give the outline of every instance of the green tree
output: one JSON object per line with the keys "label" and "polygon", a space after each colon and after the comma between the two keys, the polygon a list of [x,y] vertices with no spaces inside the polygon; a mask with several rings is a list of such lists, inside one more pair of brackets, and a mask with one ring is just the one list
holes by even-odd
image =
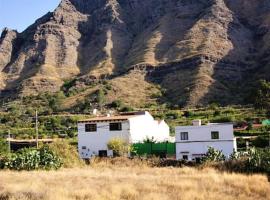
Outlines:
{"label": "green tree", "polygon": [[265,109],[270,110],[270,82],[269,82],[265,80],[260,80],[254,96],[254,106],[259,109]]}
{"label": "green tree", "polygon": [[103,89],[99,89],[97,92],[97,102],[100,108],[102,108],[102,107],[105,102],[105,94]]}

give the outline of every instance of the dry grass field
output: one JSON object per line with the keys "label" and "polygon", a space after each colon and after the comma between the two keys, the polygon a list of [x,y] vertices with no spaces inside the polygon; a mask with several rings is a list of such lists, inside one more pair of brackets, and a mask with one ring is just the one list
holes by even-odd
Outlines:
{"label": "dry grass field", "polygon": [[152,168],[144,165],[130,166],[114,166],[105,164],[82,168],[63,169],[58,171],[44,171],[24,172],[0,171],[0,200],[13,199],[27,200],[32,199],[51,199],[55,200],[62,199],[93,199],[97,200],[102,199],[131,199],[149,200],[153,199],[157,200],[176,199],[190,200],[195,199],[218,199],[227,200],[231,199],[248,200],[270,199],[270,185],[265,175],[253,175],[231,174],[219,172],[213,169],[208,168],[200,170],[193,168]]}

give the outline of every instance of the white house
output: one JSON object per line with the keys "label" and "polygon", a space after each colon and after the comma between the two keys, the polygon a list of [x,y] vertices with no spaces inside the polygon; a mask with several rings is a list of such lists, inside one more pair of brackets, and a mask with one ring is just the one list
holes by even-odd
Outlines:
{"label": "white house", "polygon": [[176,159],[196,160],[200,158],[207,153],[208,147],[212,147],[223,152],[223,154],[227,157],[232,154],[234,150],[237,151],[236,140],[233,134],[233,124],[215,124],[201,125],[201,120],[193,120],[193,126],[180,126],[176,127],[175,131],[176,135]]}
{"label": "white house", "polygon": [[115,116],[109,116],[97,117],[86,120],[80,121],[78,123],[78,147],[81,158],[89,158],[93,156],[112,156],[113,152],[107,148],[108,142],[113,138],[121,138],[125,140],[130,143],[136,143],[141,142],[148,137],[149,138],[153,138],[158,142],[165,141],[170,139],[169,132],[169,127],[164,120],[160,121],[156,121],[149,112],[144,111],[140,112],[125,113]]}

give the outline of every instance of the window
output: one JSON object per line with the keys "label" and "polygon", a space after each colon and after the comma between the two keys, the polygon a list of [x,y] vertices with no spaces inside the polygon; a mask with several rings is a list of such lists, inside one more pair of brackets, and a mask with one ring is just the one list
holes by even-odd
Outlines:
{"label": "window", "polygon": [[188,140],[188,132],[181,132],[181,140]]}
{"label": "window", "polygon": [[99,157],[107,157],[108,155],[107,150],[100,150],[99,153]]}
{"label": "window", "polygon": [[86,146],[82,146],[82,149],[85,150],[86,150]]}
{"label": "window", "polygon": [[183,160],[188,160],[188,155],[183,155],[182,159],[183,157]]}
{"label": "window", "polygon": [[211,139],[219,139],[219,132],[217,131],[212,131],[211,134]]}
{"label": "window", "polygon": [[110,123],[110,131],[121,131],[122,129],[122,124],[120,123]]}
{"label": "window", "polygon": [[97,125],[95,124],[85,124],[85,132],[96,132],[97,130]]}

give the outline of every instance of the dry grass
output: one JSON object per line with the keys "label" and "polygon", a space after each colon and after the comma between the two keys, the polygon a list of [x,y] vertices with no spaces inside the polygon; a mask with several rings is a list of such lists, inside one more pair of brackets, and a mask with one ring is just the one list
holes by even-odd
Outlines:
{"label": "dry grass", "polygon": [[122,100],[125,104],[130,105],[136,107],[140,107],[149,103],[155,103],[155,99],[154,99],[150,96],[159,92],[159,90],[155,85],[151,83],[146,80],[146,75],[144,72],[136,71],[131,71],[130,73],[123,76],[119,77],[116,78],[111,81],[112,87],[113,88],[108,94],[106,98],[107,98],[108,102],[111,102],[115,100]]}
{"label": "dry grass", "polygon": [[95,163],[92,167],[84,168],[65,169],[58,171],[52,171],[18,172],[4,171],[0,172],[0,199],[96,199],[138,199],[143,200],[160,199],[164,200],[169,199],[221,199],[225,200],[234,199],[269,199],[270,186],[265,175],[254,175],[250,176],[237,174],[230,174],[218,172],[210,168],[201,170],[193,168],[152,168],[143,163],[139,164],[137,163],[133,166],[124,166],[120,164],[112,165],[106,161],[103,162]]}

